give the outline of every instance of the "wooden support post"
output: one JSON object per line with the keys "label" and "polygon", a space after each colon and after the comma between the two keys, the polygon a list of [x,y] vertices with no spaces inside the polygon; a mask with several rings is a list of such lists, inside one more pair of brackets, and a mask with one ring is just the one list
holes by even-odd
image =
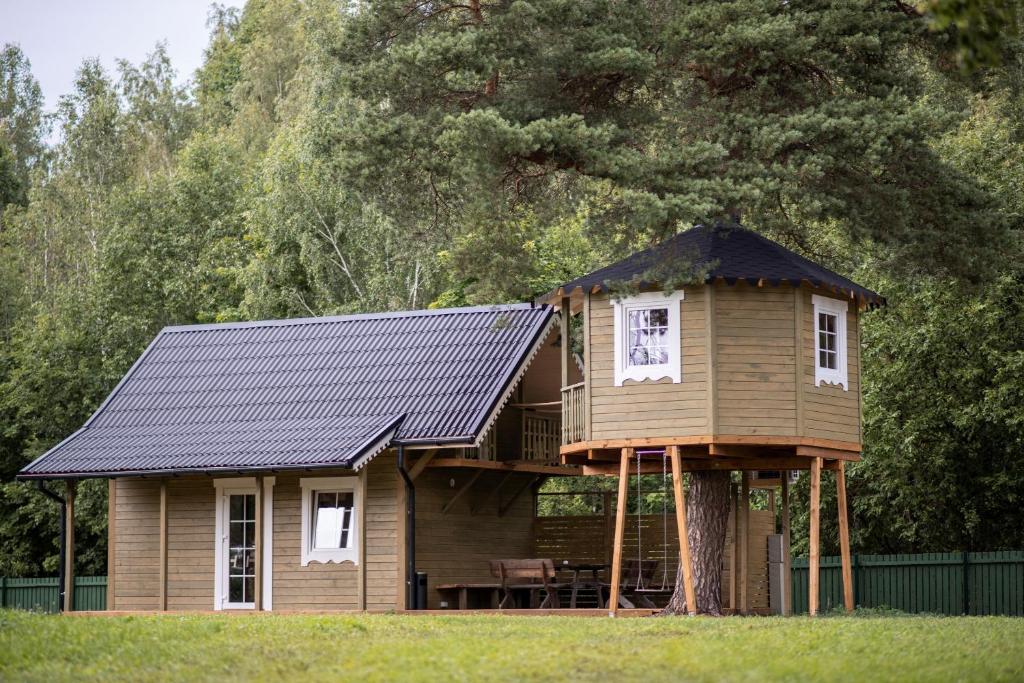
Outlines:
{"label": "wooden support post", "polygon": [[808,603],[810,616],[814,616],[818,613],[819,601],[820,530],[820,483],[822,463],[822,458],[816,457],[812,459],[811,467],[809,523],[809,587]]}
{"label": "wooden support post", "polygon": [[442,508],[441,513],[446,514],[450,511],[453,506],[473,485],[480,477],[485,470],[481,469],[476,471],[464,485],[456,491],[456,492]]}
{"label": "wooden support post", "polygon": [[261,611],[263,607],[263,561],[262,557],[264,545],[263,500],[264,481],[262,474],[257,474],[255,478],[256,485],[255,506],[255,524],[254,534],[255,538],[254,587],[254,611]]}
{"label": "wooden support post", "polygon": [[787,617],[792,611],[791,546],[790,513],[789,480],[790,472],[787,470],[782,472],[781,492],[782,504],[781,516],[782,524],[783,577],[782,584],[783,595],[782,600],[782,614]]}
{"label": "wooden support post", "polygon": [[159,566],[158,609],[165,612],[168,607],[167,587],[168,579],[168,500],[167,481],[160,481],[159,505]]}
{"label": "wooden support post", "polygon": [[569,297],[562,297],[560,314],[561,330],[561,388],[565,388],[571,384],[569,380],[571,363],[574,362],[572,351],[571,326],[571,302]]}
{"label": "wooden support post", "polygon": [[106,606],[107,611],[116,609],[115,603],[116,597],[115,583],[116,571],[116,479],[108,479],[108,544]]}
{"label": "wooden support post", "polygon": [[730,486],[730,504],[732,507],[733,525],[732,532],[732,546],[730,554],[730,589],[729,606],[733,613],[738,613],[737,597],[738,575],[738,540],[740,531],[739,520],[738,491],[736,485],[731,483]]}
{"label": "wooden support post", "polygon": [[65,589],[63,609],[65,613],[73,611],[74,605],[74,586],[75,580],[74,569],[75,547],[74,512],[77,484],[76,480],[68,480],[66,492],[65,521],[65,564],[64,568],[65,578]]}
{"label": "wooden support post", "polygon": [[691,559],[686,510],[685,496],[683,486],[683,474],[678,446],[669,446],[668,451],[671,462],[677,527],[680,551],[680,557],[687,610],[690,615],[695,615],[697,610],[693,580],[693,569]]}
{"label": "wooden support post", "polygon": [[629,466],[635,450],[631,448],[623,448],[621,453],[615,528],[610,586],[610,594],[608,607],[609,615],[613,617],[617,615],[620,592],[622,561],[622,549],[624,537],[625,520],[628,497]]}
{"label": "wooden support post", "polygon": [[408,470],[410,479],[414,480],[418,477],[434,458],[438,452],[438,449],[431,449],[424,452]]}
{"label": "wooden support post", "polygon": [[741,532],[738,539],[739,555],[738,559],[739,569],[739,614],[749,614],[749,549],[750,527],[749,517],[750,505],[750,473],[744,470],[741,474],[741,493],[737,512],[740,520]]}
{"label": "wooden support post", "polygon": [[839,537],[841,553],[844,607],[848,613],[854,610],[854,596],[849,534],[848,514],[846,496],[845,473],[845,462],[839,461],[839,468],[836,473],[839,531]]}

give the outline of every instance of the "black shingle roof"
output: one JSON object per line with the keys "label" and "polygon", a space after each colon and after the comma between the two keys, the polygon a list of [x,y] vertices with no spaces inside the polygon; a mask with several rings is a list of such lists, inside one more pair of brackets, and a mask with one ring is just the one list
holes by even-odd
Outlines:
{"label": "black shingle roof", "polygon": [[[861,299],[868,303],[884,304],[884,299],[876,293],[748,229],[736,226],[696,226],[648,249],[636,253],[623,260],[569,282],[542,298],[548,302],[559,296],[570,296],[577,288],[587,292],[597,289],[606,292],[610,284],[637,280],[653,268],[663,268],[674,261],[692,265],[695,273],[708,268],[705,281],[709,283],[721,278],[731,285],[741,280],[754,284],[764,281],[774,286],[786,283],[796,286],[803,282],[819,287],[842,292],[848,296]],[[642,281],[635,283],[643,287],[657,284]]]}
{"label": "black shingle roof", "polygon": [[164,328],[84,427],[22,470],[19,477],[92,476],[139,473],[358,466],[393,441],[471,443],[480,435],[554,319],[549,306],[516,305]]}

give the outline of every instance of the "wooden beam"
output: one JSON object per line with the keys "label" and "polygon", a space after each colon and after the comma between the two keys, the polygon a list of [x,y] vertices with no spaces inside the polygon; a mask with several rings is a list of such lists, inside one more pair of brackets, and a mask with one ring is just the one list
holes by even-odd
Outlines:
{"label": "wooden beam", "polygon": [[116,574],[116,521],[117,517],[116,510],[116,479],[108,479],[108,541],[106,610],[115,610],[116,594],[115,586]]}
{"label": "wooden beam", "polygon": [[688,446],[716,444],[729,444],[773,447],[782,446],[813,446],[841,451],[848,451],[854,454],[850,459],[859,460],[862,447],[861,443],[811,437],[755,435],[704,435],[672,437],[641,437],[625,439],[588,440],[560,446],[560,451],[562,455],[590,450],[633,448],[659,448],[671,445]]}
{"label": "wooden beam", "polygon": [[504,515],[522,494],[542,478],[539,476],[535,476],[524,483],[524,485],[517,489],[509,499],[499,505],[498,516],[503,517]]}
{"label": "wooden beam", "polygon": [[848,613],[854,610],[854,596],[849,535],[848,513],[846,497],[845,472],[844,462],[840,461],[839,468],[836,472],[839,533],[841,556],[844,606]]}
{"label": "wooden beam", "polygon": [[[683,458],[681,463],[682,471],[700,471],[717,470],[740,471],[777,470],[787,469],[794,470],[810,470],[813,458],[781,457],[772,458],[751,459],[741,458],[691,459]],[[613,476],[617,474],[618,466],[603,462],[596,462],[582,466],[582,474],[587,476],[598,475]],[[659,474],[663,471],[660,464],[650,461],[640,462],[640,474]],[[837,469],[838,461],[830,461],[823,464],[824,469]]]}
{"label": "wooden beam", "polygon": [[793,452],[786,450],[791,447],[758,446],[725,444],[713,444],[708,445],[708,455],[711,457],[742,458],[781,457],[791,456]]}
{"label": "wooden beam", "polygon": [[819,603],[820,538],[820,496],[821,458],[812,458],[810,489],[809,529],[809,591],[808,602],[810,615],[814,616],[818,613]]}
{"label": "wooden beam", "polygon": [[826,459],[853,461],[859,461],[861,458],[859,453],[837,449],[814,446],[809,446],[799,445],[795,447],[795,454],[800,457],[807,457],[811,458],[818,457]]}
{"label": "wooden beam", "polygon": [[718,432],[719,420],[719,407],[717,375],[717,354],[716,305],[715,288],[713,284],[704,287],[705,327],[705,352],[707,399],[707,418],[708,430],[712,436]]}
{"label": "wooden beam", "polygon": [[463,486],[459,488],[449,501],[444,505],[441,511],[442,514],[447,514],[455,503],[463,496],[482,475],[485,470],[478,470],[469,478]]}
{"label": "wooden beam", "polygon": [[737,485],[730,483],[730,503],[733,515],[732,546],[730,554],[730,593],[729,606],[733,613],[737,612],[738,561],[737,557],[739,548],[738,539],[740,535],[739,516],[739,494]]}
{"label": "wooden beam", "polygon": [[609,615],[613,617],[617,615],[619,604],[622,563],[622,549],[624,537],[625,520],[628,497],[629,466],[634,452],[632,448],[623,448],[621,452],[616,510],[615,533],[614,537],[610,587],[610,595],[608,607]]}
{"label": "wooden beam", "polygon": [[789,477],[789,470],[783,471],[781,486],[782,510],[781,509],[783,557],[782,604],[783,615],[788,616],[792,612],[791,561],[791,547]]}
{"label": "wooden beam", "polygon": [[584,297],[584,303],[582,307],[584,335],[583,359],[584,363],[583,373],[584,387],[584,438],[589,441],[592,437],[592,392],[593,386],[591,378],[591,360],[590,356],[591,342],[591,295],[587,293]]}
{"label": "wooden beam", "polygon": [[749,614],[749,550],[750,528],[749,516],[750,506],[750,477],[748,472],[743,472],[741,476],[741,490],[738,511],[741,529],[738,540],[739,550],[739,613],[744,615]]}
{"label": "wooden beam", "polygon": [[[475,514],[480,509],[496,495],[498,495],[506,482],[516,474],[515,472],[506,472],[501,478],[498,483],[484,498],[478,506],[470,505],[470,513]],[[499,509],[500,507],[500,500],[499,502]]]}
{"label": "wooden beam", "polygon": [[440,450],[435,448],[427,451],[421,456],[417,460],[409,470],[409,475],[410,479],[415,480],[431,462],[439,451]]}
{"label": "wooden beam", "polygon": [[254,587],[254,611],[263,611],[263,563],[262,558],[264,542],[263,503],[263,497],[264,483],[262,474],[256,473],[255,478],[256,485],[255,506],[255,525],[254,534],[255,540]]}
{"label": "wooden beam", "polygon": [[166,611],[168,607],[167,587],[168,571],[168,501],[167,480],[160,481],[159,500],[159,575],[158,598],[160,611]]}
{"label": "wooden beam", "polygon": [[66,486],[65,527],[65,564],[64,568],[65,580],[65,589],[63,611],[68,614],[74,610],[74,583],[75,579],[74,570],[75,546],[74,509],[77,487],[77,480],[68,480]]}
{"label": "wooden beam", "polygon": [[[804,292],[800,287],[793,288],[794,296],[794,336],[795,364],[794,368],[795,376],[795,429],[798,436],[803,436],[805,420],[804,411],[804,384],[806,380],[804,368],[804,355],[806,346],[803,337],[804,307]],[[814,348],[813,343],[810,348]]]}
{"label": "wooden beam", "polygon": [[576,466],[539,464],[532,462],[505,462],[483,461],[461,458],[434,458],[426,467],[430,469],[451,468],[458,468],[482,470],[524,472],[552,476],[577,476],[583,474],[582,469]]}
{"label": "wooden beam", "polygon": [[680,550],[680,559],[684,584],[684,590],[688,614],[695,615],[697,610],[693,580],[693,570],[689,543],[685,496],[683,486],[683,475],[678,447],[673,446],[668,448],[668,453],[671,463],[678,538]]}
{"label": "wooden beam", "polygon": [[571,327],[571,309],[569,297],[563,297],[561,300],[560,315],[561,341],[560,349],[561,381],[560,387],[564,388],[570,386],[570,364],[575,362],[572,356]]}

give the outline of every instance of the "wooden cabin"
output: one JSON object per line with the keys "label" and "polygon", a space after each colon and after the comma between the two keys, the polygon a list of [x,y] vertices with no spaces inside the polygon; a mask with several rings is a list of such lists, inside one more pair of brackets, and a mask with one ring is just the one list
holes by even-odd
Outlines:
{"label": "wooden cabin", "polygon": [[[164,328],[86,425],[22,470],[19,478],[67,482],[64,584],[73,585],[75,483],[89,477],[109,480],[108,610],[389,610],[522,604],[577,605],[589,589],[594,607],[616,610],[649,593],[667,598],[679,562],[688,567],[683,472],[710,467],[738,471],[724,572],[724,602],[736,613],[768,611],[768,540],[776,531],[775,501],[779,499],[786,536],[788,472],[809,469],[812,479],[812,582],[821,469],[834,470],[843,497],[843,463],[860,458],[859,310],[881,302],[877,295],[747,230],[697,227],[651,249],[562,286],[536,303]],[[603,502],[583,515],[537,515],[545,480],[589,475],[618,477],[618,492],[601,491]],[[660,473],[676,509],[627,514],[630,475]],[[684,266],[700,273],[694,284],[667,290],[647,275]],[[751,510],[750,490],[770,488],[767,509]],[[543,589],[512,592],[509,576]],[[845,506],[840,508],[841,535],[847,557]],[[575,350],[569,326],[583,330]]]}

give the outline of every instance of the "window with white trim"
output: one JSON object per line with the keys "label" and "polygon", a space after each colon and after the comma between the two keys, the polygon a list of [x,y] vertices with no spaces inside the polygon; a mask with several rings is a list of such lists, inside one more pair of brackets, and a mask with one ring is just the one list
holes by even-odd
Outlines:
{"label": "window with white trim", "polygon": [[358,564],[359,534],[358,518],[360,507],[358,477],[316,477],[300,479],[302,512],[301,520],[302,548],[301,564],[306,567],[310,562],[337,563],[348,561]]}
{"label": "window with white trim", "polygon": [[683,290],[667,295],[661,292],[644,293],[614,301],[614,324],[615,386],[622,386],[626,379],[640,381],[647,379],[656,380],[667,377],[678,384],[681,378],[680,302],[683,298]]}
{"label": "window with white trim", "polygon": [[842,386],[845,391],[849,389],[847,362],[847,333],[846,322],[848,306],[847,301],[816,295],[812,296],[814,323],[815,353],[815,387],[825,383]]}

